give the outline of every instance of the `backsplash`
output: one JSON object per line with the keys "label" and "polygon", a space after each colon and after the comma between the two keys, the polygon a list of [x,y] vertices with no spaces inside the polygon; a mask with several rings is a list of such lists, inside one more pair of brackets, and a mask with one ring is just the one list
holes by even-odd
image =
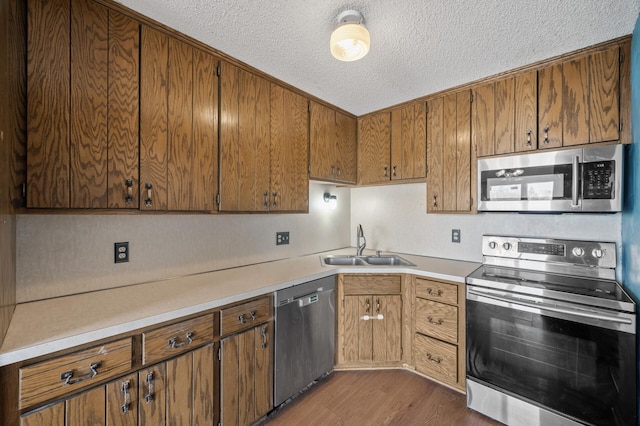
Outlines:
{"label": "backsplash", "polygon": [[[426,185],[422,183],[387,186],[353,188],[351,194],[351,216],[352,228],[351,245],[355,245],[355,226],[362,223],[367,241],[367,248],[438,257],[481,262],[481,235],[486,234],[496,234],[610,241],[616,242],[618,246],[618,262],[620,262],[621,214],[528,214],[506,213],[458,214],[426,214]],[[451,243],[451,229],[461,229],[461,243]]]}
{"label": "backsplash", "polygon": [[[126,285],[308,254],[349,246],[349,229],[350,189],[311,183],[309,214],[235,214],[231,215],[173,214],[113,214],[107,215],[35,214],[19,215],[17,219],[17,303],[122,286]],[[130,246],[130,263],[115,264],[113,243],[128,241]],[[337,209],[331,210],[321,197],[326,189],[337,196]],[[290,245],[275,246],[277,231],[290,231]]]}

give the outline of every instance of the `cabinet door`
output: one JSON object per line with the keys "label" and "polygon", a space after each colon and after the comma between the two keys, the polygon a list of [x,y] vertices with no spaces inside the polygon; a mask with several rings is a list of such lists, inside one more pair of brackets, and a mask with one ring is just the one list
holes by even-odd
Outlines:
{"label": "cabinet door", "polygon": [[390,181],[390,146],[391,142],[390,137],[390,113],[375,113],[358,119],[358,179],[360,184],[384,183]]}
{"label": "cabinet door", "polygon": [[220,367],[221,383],[221,423],[225,425],[239,425],[239,407],[240,363],[239,357],[240,339],[240,335],[236,334],[221,340],[221,363]]}
{"label": "cabinet door", "polygon": [[269,210],[274,211],[308,211],[308,180],[309,148],[308,129],[309,123],[308,100],[302,96],[275,84],[271,84],[271,150],[270,154],[271,164],[271,196]]}
{"label": "cabinet door", "polygon": [[52,2],[30,1],[28,5],[27,100],[28,108],[27,207],[78,208],[136,207],[134,198],[128,199],[127,182],[132,187],[137,186],[137,126],[138,24],[114,11],[87,0],[57,0]]}
{"label": "cabinet door", "polygon": [[336,135],[334,152],[336,153],[336,165],[335,179],[341,182],[355,184],[357,179],[357,164],[356,160],[357,144],[357,123],[356,119],[345,115],[336,110],[335,115]]}
{"label": "cabinet door", "polygon": [[392,124],[391,134],[392,138],[391,145],[391,180],[422,178],[426,176],[426,104],[421,102],[395,109],[391,113],[391,120]]}
{"label": "cabinet door", "polygon": [[273,407],[273,348],[272,344],[273,340],[273,328],[270,323],[254,328],[255,354],[255,396],[256,400],[255,405],[255,418],[257,419],[267,414]]}
{"label": "cabinet door", "polygon": [[[373,336],[372,341],[372,357],[373,361],[400,361],[402,357],[402,303],[400,295],[372,295],[373,308],[373,321],[371,319]],[[382,318],[378,317],[382,314]]]}
{"label": "cabinet door", "polygon": [[60,402],[25,415],[20,418],[20,426],[64,426],[65,402]]}
{"label": "cabinet door", "polygon": [[515,80],[514,76],[495,81],[495,154],[505,154],[514,152],[515,128]]}
{"label": "cabinet door", "polygon": [[570,146],[588,143],[589,139],[589,56],[587,55],[567,62],[562,64],[563,76],[563,90],[562,94],[563,100],[563,146]]}
{"label": "cabinet door", "polygon": [[268,211],[270,206],[270,85],[268,81],[238,68],[226,62],[221,62],[221,96],[220,153],[220,211]]}
{"label": "cabinet door", "polygon": [[440,97],[428,102],[427,129],[427,161],[428,165],[427,184],[427,213],[443,211],[444,207],[442,203],[443,196],[444,174],[444,115],[443,111],[444,105],[444,98]]}
{"label": "cabinet door", "polygon": [[138,424],[138,409],[139,405],[138,392],[138,374],[133,374],[112,382],[106,384],[106,425],[111,426],[134,426]]}
{"label": "cabinet door", "polygon": [[310,124],[310,178],[334,180],[337,174],[336,171],[337,166],[336,161],[336,129],[337,119],[335,111],[321,104],[311,101]]}
{"label": "cabinet door", "polygon": [[66,419],[65,426],[102,426],[106,424],[105,417],[106,402],[105,387],[99,387],[70,398],[65,403],[65,415]]}
{"label": "cabinet door", "polygon": [[166,417],[166,363],[161,363],[145,369],[138,373],[139,393],[138,399],[139,401],[139,421],[141,425],[164,425]]}
{"label": "cabinet door", "polygon": [[605,50],[591,54],[589,58],[589,85],[590,89],[589,104],[589,121],[590,143],[619,140],[619,132],[620,66],[620,48],[616,46]]}
{"label": "cabinet door", "polygon": [[563,116],[562,112],[563,106],[563,64],[559,64],[544,68],[538,71],[538,127],[539,131],[538,135],[537,146],[540,149],[557,148],[563,146]]}
{"label": "cabinet door", "polygon": [[537,71],[532,71],[526,73],[515,75],[515,152],[537,150],[536,142],[537,140]]}
{"label": "cabinet door", "polygon": [[495,151],[495,83],[492,82],[474,89],[474,101],[472,105],[472,128],[473,140],[477,150],[477,156],[480,157],[494,155]]}

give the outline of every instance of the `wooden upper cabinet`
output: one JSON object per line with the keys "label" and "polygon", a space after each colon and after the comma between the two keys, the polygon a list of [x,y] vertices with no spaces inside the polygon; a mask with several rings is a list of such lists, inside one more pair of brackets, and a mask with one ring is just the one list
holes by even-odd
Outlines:
{"label": "wooden upper cabinet", "polygon": [[537,150],[537,71],[530,71],[530,72],[519,74],[515,76],[515,126],[514,130],[515,140],[515,152]]}
{"label": "wooden upper cabinet", "polygon": [[426,178],[426,105],[423,101],[397,108],[391,111],[391,180],[401,180],[422,178]]}
{"label": "wooden upper cabinet", "polygon": [[509,77],[482,85],[473,89],[472,118],[472,134],[473,142],[477,150],[477,156],[479,157],[510,153],[514,152],[515,100],[515,77]]}
{"label": "wooden upper cabinet", "polygon": [[470,212],[473,207],[472,190],[475,179],[474,173],[475,155],[472,155],[471,142],[471,107],[469,91],[462,91],[431,100],[428,104],[427,125],[427,160],[428,164],[427,185],[427,212]]}
{"label": "wooden upper cabinet", "polygon": [[318,103],[310,102],[310,178],[345,183],[356,184],[356,152],[357,148],[356,127],[356,119]]}
{"label": "wooden upper cabinet", "polygon": [[390,128],[390,113],[387,112],[373,114],[358,118],[358,183],[362,185],[389,182],[391,177],[390,158],[391,139]]}
{"label": "wooden upper cabinet", "polygon": [[138,123],[139,23],[89,0],[57,0],[46,2],[32,0],[28,4],[27,92],[28,113],[27,158],[27,207],[50,208],[138,208]]}
{"label": "wooden upper cabinet", "polygon": [[538,71],[538,133],[537,148],[542,149],[557,148],[562,146],[562,137],[563,133],[562,118],[563,69],[562,64],[547,67]]}
{"label": "wooden upper cabinet", "polygon": [[140,142],[140,209],[148,210],[210,211],[214,209],[217,182],[218,84],[216,71],[218,63],[216,58],[152,28],[143,26],[142,31],[141,95]]}
{"label": "wooden upper cabinet", "polygon": [[308,132],[309,124],[308,99],[276,84],[271,83],[271,151],[270,155],[271,183],[270,188],[271,194],[269,211],[308,211],[309,185],[308,169],[309,157],[309,141]]}

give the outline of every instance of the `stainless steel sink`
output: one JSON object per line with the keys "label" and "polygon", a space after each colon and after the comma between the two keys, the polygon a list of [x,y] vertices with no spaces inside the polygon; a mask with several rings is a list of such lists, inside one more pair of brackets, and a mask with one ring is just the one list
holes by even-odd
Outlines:
{"label": "stainless steel sink", "polygon": [[414,266],[416,265],[399,256],[394,255],[378,256],[363,256],[341,255],[328,255],[324,256],[321,256],[321,265],[348,266]]}
{"label": "stainless steel sink", "polygon": [[414,264],[401,257],[393,255],[387,256],[368,256],[363,258],[368,264],[373,265],[378,265],[401,266],[416,266]]}
{"label": "stainless steel sink", "polygon": [[363,258],[354,256],[350,256],[342,255],[344,256],[336,255],[331,255],[327,256],[323,256],[322,259],[325,265],[346,265],[350,266],[363,265],[367,265]]}

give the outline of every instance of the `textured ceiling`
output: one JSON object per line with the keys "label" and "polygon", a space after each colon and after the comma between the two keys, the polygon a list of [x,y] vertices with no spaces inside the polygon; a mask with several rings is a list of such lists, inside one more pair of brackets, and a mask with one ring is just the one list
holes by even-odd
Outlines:
{"label": "textured ceiling", "polygon": [[[117,0],[129,7],[317,97],[357,115],[363,114],[527,64],[631,33],[640,10],[640,0],[398,0],[391,1],[352,0]],[[371,50],[363,60],[347,63],[334,60],[329,51],[329,39],[339,13],[347,9],[356,9],[362,13],[371,35]]]}

